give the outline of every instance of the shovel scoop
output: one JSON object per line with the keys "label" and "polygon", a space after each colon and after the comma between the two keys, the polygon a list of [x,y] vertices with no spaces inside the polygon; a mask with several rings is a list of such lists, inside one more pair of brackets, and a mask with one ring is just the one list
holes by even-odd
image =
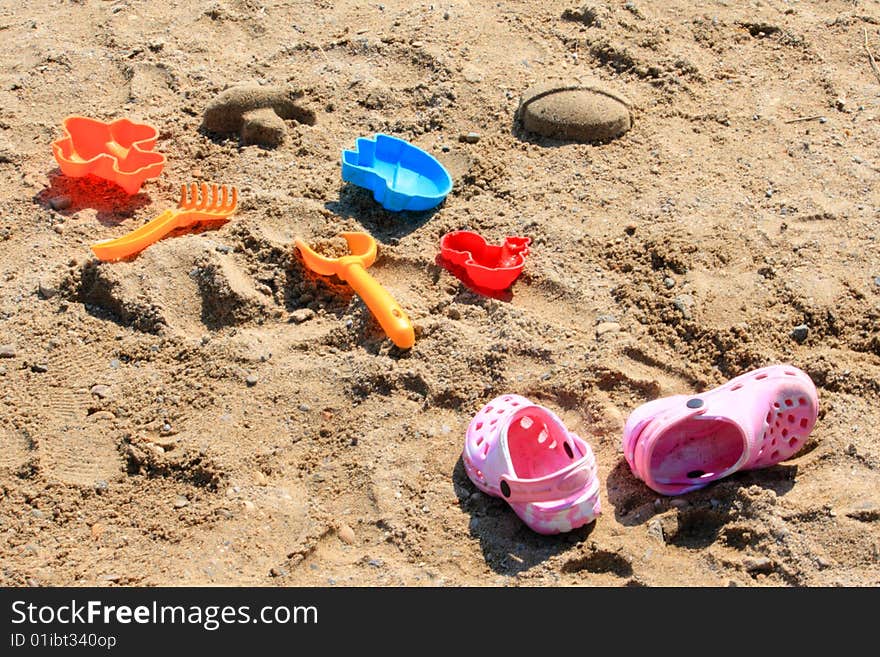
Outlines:
{"label": "shovel scoop", "polygon": [[373,237],[364,232],[345,232],[340,234],[347,242],[351,254],[337,258],[328,258],[317,253],[299,239],[294,240],[307,268],[320,275],[335,275],[349,284],[365,303],[387,335],[399,348],[408,349],[414,345],[415,340],[413,327],[407,315],[394,299],[366,270],[375,262],[377,255],[377,244]]}

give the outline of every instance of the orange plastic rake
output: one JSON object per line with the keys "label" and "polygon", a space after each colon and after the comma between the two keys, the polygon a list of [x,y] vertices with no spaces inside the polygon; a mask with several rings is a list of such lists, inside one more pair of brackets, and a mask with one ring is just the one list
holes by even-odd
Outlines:
{"label": "orange plastic rake", "polygon": [[101,261],[114,261],[126,258],[138,253],[173,231],[197,226],[216,227],[226,222],[237,206],[237,188],[214,185],[190,183],[188,195],[186,183],[181,186],[181,196],[177,208],[167,210],[151,221],[137,229],[119,238],[101,241],[91,245],[91,249]]}

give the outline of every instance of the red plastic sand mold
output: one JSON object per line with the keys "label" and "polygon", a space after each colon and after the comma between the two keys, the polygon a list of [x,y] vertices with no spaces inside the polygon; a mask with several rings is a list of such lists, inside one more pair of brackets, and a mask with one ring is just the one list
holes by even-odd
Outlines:
{"label": "red plastic sand mold", "polygon": [[153,151],[159,132],[151,126],[124,119],[109,122],[78,116],[70,116],[64,119],[63,127],[66,135],[52,144],[53,152],[62,171],[66,176],[79,177],[91,174],[115,183],[121,187],[130,195],[136,194],[146,179],[158,177],[167,161],[164,155]]}
{"label": "red plastic sand mold", "polygon": [[449,263],[461,268],[475,286],[490,291],[500,291],[508,289],[520,274],[524,265],[524,258],[529,252],[530,237],[506,237],[501,246],[487,244],[484,238],[478,234],[470,231],[455,231],[442,236],[440,244],[442,258]]}

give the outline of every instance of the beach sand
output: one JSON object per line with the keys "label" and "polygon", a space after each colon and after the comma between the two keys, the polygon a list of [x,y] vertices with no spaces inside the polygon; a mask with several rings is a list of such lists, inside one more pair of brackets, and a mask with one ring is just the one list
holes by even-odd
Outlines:
{"label": "beach sand", "polygon": [[[4,585],[876,586],[880,581],[880,255],[880,85],[863,44],[880,54],[880,14],[873,2],[616,2],[583,7],[575,2],[183,0],[177,3],[85,0],[47,3],[0,2],[0,250],[0,582]],[[819,388],[820,419],[801,453],[775,467],[735,475],[681,498],[660,497],[632,475],[621,453],[621,428],[630,411],[654,397],[707,390],[743,372],[777,362],[806,370]],[[598,459],[603,514],[587,527],[552,538],[532,533],[502,501],[476,491],[459,458],[470,417],[501,393],[519,393],[551,409],[592,446]],[[51,151],[65,117],[74,113],[107,121],[125,117],[157,127],[166,169],[132,197],[105,180],[62,176]],[[436,211],[401,215],[384,211],[366,191],[341,182],[340,152],[375,132],[399,136],[435,155],[453,175],[453,191]],[[514,121],[521,94],[532,85],[555,80],[598,81],[633,102],[633,129],[605,145],[557,142],[523,133]],[[415,348],[401,352],[386,339],[364,303],[345,284],[305,272],[292,240],[328,244],[342,230],[368,230],[380,245],[371,273],[398,301],[417,327]],[[176,204],[181,182],[235,184],[241,198],[237,213],[220,229],[168,237],[127,262],[98,263],[88,244],[125,234]],[[202,112],[222,90],[240,82],[299,90],[315,124],[287,121],[285,141],[276,148],[240,145],[238,137],[201,131]],[[436,262],[441,235],[456,229],[476,230],[494,244],[513,234],[533,239],[523,274],[502,299],[477,295]]]}

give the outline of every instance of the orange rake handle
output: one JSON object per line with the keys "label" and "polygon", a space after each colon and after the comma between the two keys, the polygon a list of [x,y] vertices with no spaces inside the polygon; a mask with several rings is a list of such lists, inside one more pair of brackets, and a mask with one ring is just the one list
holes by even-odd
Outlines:
{"label": "orange rake handle", "polygon": [[[349,256],[340,259],[339,277],[349,283],[354,290],[363,300],[387,335],[395,345],[403,349],[410,349],[415,343],[414,328],[407,315],[387,290],[370,275],[356,257]],[[348,258],[353,258],[347,262]]]}
{"label": "orange rake handle", "polygon": [[167,210],[157,217],[139,228],[119,238],[100,241],[91,245],[92,252],[102,261],[113,261],[122,259],[138,253],[178,227],[178,219],[179,211]]}
{"label": "orange rake handle", "polygon": [[225,223],[237,207],[237,189],[233,187],[230,194],[226,186],[213,185],[210,189],[206,183],[201,184],[201,194],[198,186],[193,182],[188,196],[186,184],[182,186],[180,199],[178,208],[166,210],[154,219],[137,229],[119,238],[100,241],[91,245],[92,252],[102,261],[114,261],[126,258],[138,253],[176,229],[189,227],[195,224],[211,225]]}

